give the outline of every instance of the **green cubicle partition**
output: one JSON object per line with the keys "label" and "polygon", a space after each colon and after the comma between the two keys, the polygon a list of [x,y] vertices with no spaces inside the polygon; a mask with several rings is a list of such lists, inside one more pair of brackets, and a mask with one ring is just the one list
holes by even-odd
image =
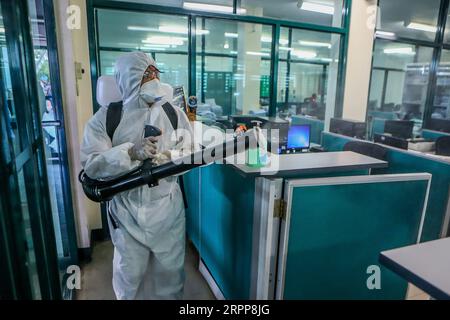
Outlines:
{"label": "green cubicle partition", "polygon": [[369,111],[368,116],[370,120],[369,122],[369,126],[368,131],[370,140],[374,138],[374,134],[383,134],[384,132],[385,122],[388,120],[398,120],[398,119],[395,113],[391,112],[377,111]]}
{"label": "green cubicle partition", "polygon": [[379,111],[369,111],[368,114],[369,117],[374,118],[389,120],[398,120],[398,119],[397,115],[393,112]]}
{"label": "green cubicle partition", "polygon": [[324,130],[324,121],[322,120],[317,119],[303,116],[292,116],[292,125],[310,125],[311,129],[311,142],[313,143],[320,144],[321,142],[321,135]]}
{"label": "green cubicle partition", "polygon": [[372,139],[373,139],[374,135],[377,134],[384,134],[385,125],[386,119],[377,118],[373,118],[371,122],[370,121],[369,138]]}
{"label": "green cubicle partition", "polygon": [[201,179],[201,168],[197,168],[192,170],[185,174],[183,180],[184,186],[186,193],[187,204],[186,213],[186,231],[190,240],[193,242],[194,246],[198,249],[200,248],[200,203],[201,195],[200,191]]}
{"label": "green cubicle partition", "polygon": [[[447,218],[449,214],[450,168],[450,160],[446,161],[423,156],[416,152],[411,152],[394,148],[387,147],[389,167],[385,169],[378,169],[377,173],[387,174],[410,173],[415,173],[426,172],[432,174],[432,180],[430,192],[430,199],[428,207],[421,242],[437,239],[448,234],[448,222]],[[346,143],[355,139],[340,135],[331,133],[323,133],[322,142],[322,146],[328,151],[341,151]]]}
{"label": "green cubicle partition", "polygon": [[422,131],[422,137],[426,139],[432,140],[436,140],[440,137],[445,136],[450,136],[450,133],[447,133],[436,131],[424,129]]}
{"label": "green cubicle partition", "polygon": [[406,295],[407,283],[389,270],[381,267],[379,289],[369,288],[367,284],[377,285],[369,279],[373,272],[371,268],[379,268],[378,257],[381,251],[415,244],[419,238],[427,200],[427,192],[431,175],[427,174],[357,176],[298,180],[288,180],[285,185],[285,197],[288,206],[286,221],[282,223],[279,257],[277,298],[282,299],[404,299]]}
{"label": "green cubicle partition", "polygon": [[204,263],[224,297],[228,299],[250,299],[253,219],[255,184],[255,179],[242,177],[231,166],[214,164],[190,172],[185,177],[189,208],[187,212],[187,232],[197,249]]}
{"label": "green cubicle partition", "polygon": [[[197,249],[204,264],[223,297],[227,299],[251,299],[252,256],[254,248],[252,242],[255,199],[261,190],[257,190],[256,178],[242,175],[236,169],[229,165],[214,164],[209,166],[193,170],[184,176],[184,182],[187,193],[188,206],[186,213],[187,234]],[[335,172],[316,174],[298,174],[297,178],[306,179],[324,177],[368,175],[368,170],[353,170],[355,171]]]}

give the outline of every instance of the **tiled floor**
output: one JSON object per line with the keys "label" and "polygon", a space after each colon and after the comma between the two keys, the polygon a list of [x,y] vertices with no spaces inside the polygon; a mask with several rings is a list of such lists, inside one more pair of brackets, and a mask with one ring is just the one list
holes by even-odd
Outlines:
{"label": "tiled floor", "polygon": [[[77,300],[114,300],[115,296],[112,287],[111,278],[112,280],[112,267],[113,247],[110,241],[98,243],[95,245],[91,264],[87,264],[82,267],[82,290],[77,292]],[[186,251],[186,260],[185,264],[186,278],[184,298],[190,300],[210,300],[215,299],[209,287],[198,270],[198,256],[194,248],[188,244]],[[411,285],[408,294],[408,300],[429,300],[429,296],[417,288]]]}
{"label": "tiled floor", "polygon": [[[92,262],[82,267],[82,277],[81,290],[77,292],[77,300],[114,300],[115,296],[113,290],[111,281],[112,277],[112,269],[113,247],[111,242],[107,241],[96,244],[93,251]],[[198,256],[194,248],[188,244],[186,251],[186,256],[185,267],[186,277],[184,299],[191,300],[210,300],[215,299],[206,282],[198,270]]]}

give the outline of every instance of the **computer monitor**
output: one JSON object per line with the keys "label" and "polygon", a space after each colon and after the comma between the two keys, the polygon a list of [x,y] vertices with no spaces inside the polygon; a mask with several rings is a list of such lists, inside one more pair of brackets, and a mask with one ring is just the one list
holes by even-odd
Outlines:
{"label": "computer monitor", "polygon": [[309,149],[310,145],[311,127],[308,125],[292,125],[289,130],[288,135],[287,148],[286,152],[293,153]]}
{"label": "computer monitor", "polygon": [[346,119],[336,118],[332,118],[330,122],[330,132],[355,138],[364,139],[366,132],[366,123],[364,122],[357,121]]}
{"label": "computer monitor", "polygon": [[429,122],[428,129],[435,131],[450,133],[450,119],[430,119]]}
{"label": "computer monitor", "polygon": [[390,134],[394,137],[406,139],[408,139],[412,138],[413,134],[414,125],[414,121],[389,120],[388,119],[385,123],[384,133],[386,133]]}

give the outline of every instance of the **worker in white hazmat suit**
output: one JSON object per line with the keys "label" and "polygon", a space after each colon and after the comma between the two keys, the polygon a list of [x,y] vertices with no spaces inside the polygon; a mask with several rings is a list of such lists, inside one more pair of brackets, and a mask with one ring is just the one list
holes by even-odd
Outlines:
{"label": "worker in white hazmat suit", "polygon": [[[114,249],[113,270],[113,288],[118,299],[182,299],[184,283],[185,231],[185,216],[182,196],[176,176],[159,181],[159,186],[152,188],[145,186],[118,194],[108,204],[108,217]],[[143,161],[150,159],[167,162],[171,157],[192,152],[191,134],[192,130],[187,117],[180,109],[174,107],[178,120],[178,127],[176,132],[168,116],[163,110],[163,105],[167,104],[159,80],[159,72],[153,59],[141,52],[126,53],[119,58],[116,64],[116,81],[123,99],[123,111],[121,120],[111,140],[106,131],[106,122],[107,108],[102,108],[91,118],[86,127],[81,150],[81,159],[84,170],[90,178],[107,180],[127,173],[142,165]],[[162,136],[155,138],[144,138],[144,125],[151,125],[162,130]]]}

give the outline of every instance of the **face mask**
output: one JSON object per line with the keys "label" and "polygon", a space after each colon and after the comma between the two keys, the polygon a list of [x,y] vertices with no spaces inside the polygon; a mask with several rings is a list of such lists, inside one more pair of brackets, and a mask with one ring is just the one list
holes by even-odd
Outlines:
{"label": "face mask", "polygon": [[140,90],[140,96],[146,103],[151,104],[152,104],[158,101],[162,98],[163,94],[162,93],[160,81],[157,79],[155,79],[150,81],[143,84]]}

